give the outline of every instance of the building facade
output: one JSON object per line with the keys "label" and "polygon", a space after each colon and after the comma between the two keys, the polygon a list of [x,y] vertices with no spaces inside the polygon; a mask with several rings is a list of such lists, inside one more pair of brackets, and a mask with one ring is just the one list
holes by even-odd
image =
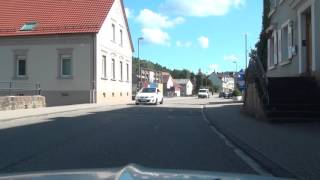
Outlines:
{"label": "building facade", "polygon": [[[3,9],[0,14],[1,18],[0,25],[0,81],[12,81],[24,83],[38,83],[41,85],[42,93],[46,98],[47,105],[52,106],[85,103],[97,103],[127,101],[131,100],[132,64],[132,58],[133,48],[130,34],[122,0],[83,1],[81,4],[74,1],[68,1],[49,3],[49,0],[39,0],[42,2],[31,1],[27,4],[24,0],[22,4],[15,1],[3,1],[2,3],[6,9]],[[14,8],[17,14],[5,14]],[[28,14],[18,14],[27,10]],[[83,16],[83,11],[87,12]]]}
{"label": "building facade", "polygon": [[193,92],[193,85],[191,81],[189,80],[191,79],[175,79],[175,83],[179,85],[180,85],[180,92],[181,96],[191,96]]}
{"label": "building facade", "polygon": [[320,53],[319,49],[320,45],[320,1],[316,0],[270,0],[271,7],[269,12],[270,24],[271,24],[267,31],[269,36],[268,45],[268,68],[267,75],[270,77],[287,77],[310,76],[315,76],[319,82],[320,78]]}

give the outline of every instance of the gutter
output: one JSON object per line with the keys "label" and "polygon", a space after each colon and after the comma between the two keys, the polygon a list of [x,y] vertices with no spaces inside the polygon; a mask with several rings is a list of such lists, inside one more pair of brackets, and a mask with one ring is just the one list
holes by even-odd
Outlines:
{"label": "gutter", "polygon": [[91,72],[92,72],[90,92],[90,103],[96,103],[97,101],[97,96],[96,98],[97,94],[96,89],[97,85],[96,78],[96,35],[94,32],[92,35],[92,66]]}

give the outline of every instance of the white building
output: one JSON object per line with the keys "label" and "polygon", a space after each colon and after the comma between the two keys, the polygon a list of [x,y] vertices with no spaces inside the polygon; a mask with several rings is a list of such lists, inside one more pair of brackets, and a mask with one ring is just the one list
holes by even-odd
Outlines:
{"label": "white building", "polygon": [[97,103],[121,101],[130,101],[132,92],[131,77],[133,47],[122,0],[77,1],[25,0],[18,0],[14,1],[2,1],[0,16],[0,81],[9,81],[39,83],[41,84],[42,93],[46,98],[48,106],[62,105],[82,103]]}
{"label": "white building", "polygon": [[180,85],[181,89],[181,96],[188,96],[192,95],[193,89],[193,85],[191,81],[189,80],[191,79],[175,79],[175,82]]}
{"label": "white building", "polygon": [[230,76],[223,76],[221,77],[222,83],[223,92],[231,92],[235,90],[235,78]]}

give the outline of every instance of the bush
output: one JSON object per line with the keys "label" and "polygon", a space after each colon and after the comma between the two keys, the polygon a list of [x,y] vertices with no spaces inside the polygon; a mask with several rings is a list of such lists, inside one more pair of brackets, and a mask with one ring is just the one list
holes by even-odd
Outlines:
{"label": "bush", "polygon": [[242,96],[242,93],[237,89],[233,91],[233,96]]}

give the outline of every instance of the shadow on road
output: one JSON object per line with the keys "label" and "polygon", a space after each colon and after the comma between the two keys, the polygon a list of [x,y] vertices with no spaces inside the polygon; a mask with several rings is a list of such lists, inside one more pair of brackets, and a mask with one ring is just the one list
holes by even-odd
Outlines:
{"label": "shadow on road", "polygon": [[170,108],[158,106],[150,106],[148,107],[135,107],[105,112],[99,112],[73,117],[60,117],[49,119],[45,122],[24,126],[0,130],[0,141],[1,145],[0,152],[1,156],[0,167],[0,173],[13,172],[56,170],[74,169],[107,168],[121,167],[131,163],[153,168],[200,170],[243,173],[256,173],[237,157],[224,143],[221,139],[214,134],[203,120],[201,113],[201,109],[187,108]]}

